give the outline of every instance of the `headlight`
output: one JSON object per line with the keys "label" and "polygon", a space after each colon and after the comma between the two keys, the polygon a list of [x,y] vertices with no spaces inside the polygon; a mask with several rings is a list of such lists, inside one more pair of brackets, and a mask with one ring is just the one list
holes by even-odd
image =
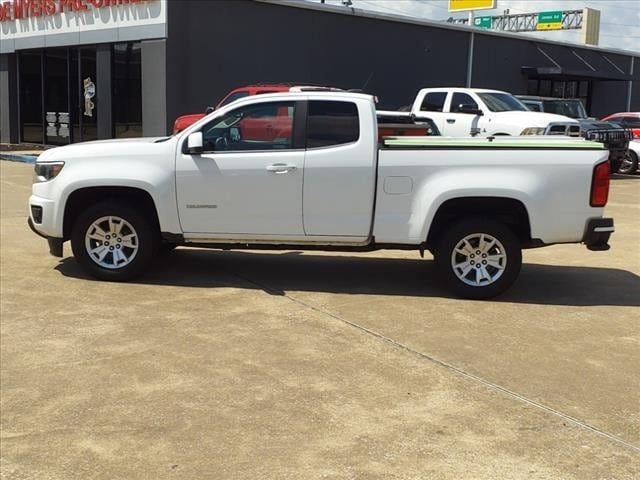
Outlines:
{"label": "headlight", "polygon": [[49,181],[56,177],[60,172],[64,166],[64,162],[58,162],[38,163],[36,162],[34,170],[34,183],[37,183]]}
{"label": "headlight", "polygon": [[543,135],[546,128],[542,127],[528,127],[523,130],[520,135]]}

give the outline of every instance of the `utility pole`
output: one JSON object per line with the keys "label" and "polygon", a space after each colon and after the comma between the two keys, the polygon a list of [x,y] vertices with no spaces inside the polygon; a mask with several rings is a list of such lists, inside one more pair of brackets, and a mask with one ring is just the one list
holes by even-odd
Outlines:
{"label": "utility pole", "polygon": [[[468,60],[467,65],[467,70],[466,87],[471,88],[473,68],[474,52],[474,46],[475,34],[472,30],[470,33],[469,46]],[[472,9],[468,14],[468,25],[473,26],[474,24],[474,12]]]}

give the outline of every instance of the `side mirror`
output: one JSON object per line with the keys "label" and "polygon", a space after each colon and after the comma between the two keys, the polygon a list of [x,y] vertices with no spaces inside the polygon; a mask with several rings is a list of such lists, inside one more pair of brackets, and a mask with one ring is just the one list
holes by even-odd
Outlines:
{"label": "side mirror", "polygon": [[211,113],[215,110],[214,107],[210,106],[208,106],[205,110],[205,114],[207,115]]}
{"label": "side mirror", "polygon": [[470,114],[475,115],[482,116],[483,114],[482,110],[478,109],[476,105],[470,104],[461,104],[459,105],[458,106],[457,113]]}
{"label": "side mirror", "polygon": [[190,154],[201,154],[203,151],[203,135],[201,131],[190,134],[187,140],[187,152]]}

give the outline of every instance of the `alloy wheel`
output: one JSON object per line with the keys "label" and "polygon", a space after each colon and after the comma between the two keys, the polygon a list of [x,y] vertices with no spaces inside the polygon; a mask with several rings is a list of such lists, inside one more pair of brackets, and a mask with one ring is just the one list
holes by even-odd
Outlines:
{"label": "alloy wheel", "polygon": [[115,216],[104,216],[94,221],[87,230],[85,236],[85,247],[89,257],[94,262],[101,267],[113,270],[122,268],[130,264],[138,253],[139,247],[138,234],[131,224],[121,217]]}
{"label": "alloy wheel", "polygon": [[505,271],[507,263],[507,257],[505,248],[497,238],[485,233],[474,233],[466,236],[457,243],[451,254],[451,266],[457,278],[466,284],[475,287],[483,287],[494,283],[502,276]]}

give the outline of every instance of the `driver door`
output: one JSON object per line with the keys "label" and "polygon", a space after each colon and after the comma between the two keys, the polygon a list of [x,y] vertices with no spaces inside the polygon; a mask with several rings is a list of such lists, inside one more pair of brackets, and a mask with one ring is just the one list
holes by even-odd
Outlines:
{"label": "driver door", "polygon": [[449,111],[445,117],[445,121],[443,125],[443,135],[451,137],[467,137],[471,136],[472,130],[477,132],[480,116],[468,113],[462,113],[460,110],[462,105],[467,105],[477,109],[478,107],[477,102],[469,95],[463,92],[453,92],[450,98]]}
{"label": "driver door", "polygon": [[177,153],[176,180],[179,217],[184,234],[220,234],[232,239],[248,239],[271,238],[275,236],[303,236],[302,205],[302,187],[305,147],[295,143],[294,129],[296,114],[296,101],[260,102],[241,107],[212,120],[202,128],[204,150],[202,154],[189,154],[183,149]]}

